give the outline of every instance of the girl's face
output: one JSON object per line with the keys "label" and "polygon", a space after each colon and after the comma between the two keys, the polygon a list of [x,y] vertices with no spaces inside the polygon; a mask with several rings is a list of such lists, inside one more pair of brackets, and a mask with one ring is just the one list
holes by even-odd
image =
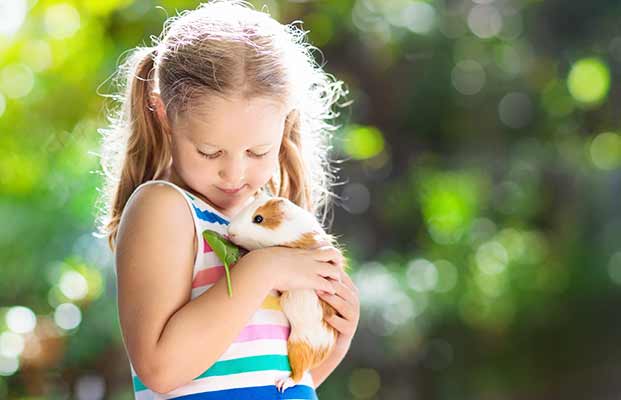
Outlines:
{"label": "girl's face", "polygon": [[278,159],[286,117],[288,110],[281,104],[265,98],[244,99],[238,98],[225,99],[213,96],[197,105],[198,109],[181,114],[172,127],[172,176],[197,194],[201,195],[226,216],[231,217],[246,205],[252,195],[269,181],[278,168]]}

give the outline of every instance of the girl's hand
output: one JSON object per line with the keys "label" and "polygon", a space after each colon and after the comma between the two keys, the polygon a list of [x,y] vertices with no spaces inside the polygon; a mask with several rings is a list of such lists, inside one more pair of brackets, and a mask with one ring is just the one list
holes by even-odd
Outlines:
{"label": "girl's hand", "polygon": [[359,291],[347,273],[344,270],[341,274],[341,281],[333,282],[336,289],[336,294],[322,293],[318,291],[319,297],[334,307],[338,314],[336,314],[325,320],[337,330],[339,334],[335,346],[338,351],[347,352],[357,328],[360,314]]}
{"label": "girl's hand", "polygon": [[331,246],[326,246],[315,249],[303,249],[275,246],[258,249],[250,252],[249,255],[254,255],[266,269],[266,278],[271,280],[273,288],[281,292],[296,289],[312,289],[336,293],[335,287],[340,277],[344,260],[339,250]]}

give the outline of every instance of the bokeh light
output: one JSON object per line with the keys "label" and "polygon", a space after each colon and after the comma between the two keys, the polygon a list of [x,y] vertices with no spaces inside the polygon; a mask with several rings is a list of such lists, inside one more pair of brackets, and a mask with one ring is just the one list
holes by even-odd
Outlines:
{"label": "bokeh light", "polygon": [[358,183],[351,183],[346,185],[342,192],[343,202],[343,207],[349,212],[353,214],[361,214],[367,211],[370,205],[371,196],[369,190],[365,185]]}
{"label": "bokeh light", "polygon": [[578,61],[572,65],[568,78],[568,88],[572,96],[579,102],[586,105],[597,104],[604,100],[608,93],[610,84],[610,73],[607,65],[600,58],[586,58]]}
{"label": "bokeh light", "polygon": [[517,47],[509,43],[499,43],[494,49],[495,62],[500,69],[507,74],[509,78],[513,78],[519,75],[523,70],[523,62],[522,57]]}
{"label": "bokeh light", "polygon": [[46,41],[40,40],[32,40],[25,43],[21,51],[21,57],[22,62],[30,67],[34,72],[41,72],[49,68],[52,64],[52,51],[50,46]]}
{"label": "bokeh light", "polygon": [[6,323],[8,328],[12,331],[16,333],[28,333],[35,329],[36,323],[36,317],[33,311],[26,307],[20,306],[16,306],[10,308],[7,312],[5,318]]}
{"label": "bokeh light", "polygon": [[456,287],[458,281],[459,275],[457,268],[454,264],[449,261],[445,260],[438,260],[433,262],[433,264],[437,270],[438,279],[436,284],[434,290],[441,293],[448,292],[452,290]]}
{"label": "bokeh light", "polygon": [[598,168],[604,170],[611,170],[621,166],[621,137],[619,134],[612,132],[604,132],[597,135],[590,143],[589,152],[592,163]]}
{"label": "bokeh light", "polygon": [[103,399],[106,393],[106,384],[104,379],[102,376],[89,374],[79,377],[75,385],[75,392],[78,399],[98,400]]}
{"label": "bokeh light", "polygon": [[402,17],[402,24],[411,31],[420,34],[426,34],[430,32],[434,26],[436,17],[436,12],[432,5],[426,2],[418,1],[414,1],[409,4],[401,11]]}
{"label": "bokeh light", "polygon": [[415,297],[409,297],[395,277],[382,263],[370,262],[362,265],[352,277],[359,290],[362,312],[368,315],[366,322],[370,331],[374,334],[380,336],[390,336],[401,326],[424,312],[428,305],[428,299],[423,295]]}
{"label": "bokeh light", "polygon": [[83,275],[75,271],[70,270],[65,272],[62,276],[59,284],[59,288],[66,297],[72,300],[79,300],[85,297],[88,293],[88,284],[86,280]]}
{"label": "bokeh light", "polygon": [[502,30],[502,16],[496,7],[492,5],[475,5],[470,11],[468,15],[468,25],[471,31],[477,36],[484,39],[490,38],[495,36]]}
{"label": "bokeh light", "polygon": [[504,228],[496,235],[496,239],[502,246],[507,255],[509,260],[516,261],[522,260],[527,250],[526,245],[525,237],[521,231],[513,228]]}
{"label": "bokeh light", "polygon": [[79,326],[82,320],[82,315],[80,309],[75,305],[71,303],[64,303],[55,308],[54,315],[54,321],[57,326],[65,330],[70,330],[74,329]]}
{"label": "bokeh light", "polygon": [[5,376],[10,376],[16,373],[20,365],[18,357],[10,357],[0,356],[0,375]]}
{"label": "bokeh light", "polygon": [[512,92],[504,96],[499,103],[498,110],[500,120],[508,127],[516,129],[522,128],[528,125],[532,120],[534,111],[532,103],[528,95],[524,93]]}
{"label": "bokeh light", "polygon": [[406,270],[406,278],[409,285],[412,289],[418,292],[424,292],[434,290],[438,283],[438,270],[434,264],[427,260],[423,259],[418,259],[410,262]]}
{"label": "bokeh light", "polygon": [[18,357],[23,351],[25,342],[23,336],[19,334],[7,331],[0,334],[0,355],[5,357],[10,358]]}
{"label": "bokeh light", "polygon": [[12,64],[4,67],[0,72],[0,89],[8,98],[19,98],[28,95],[34,86],[34,75],[31,69],[26,64]]}
{"label": "bokeh light", "polygon": [[432,239],[438,243],[447,244],[456,242],[461,238],[474,217],[477,209],[481,184],[475,176],[464,173],[437,173],[423,176],[420,181],[419,198],[424,219]]}
{"label": "bokeh light", "polygon": [[44,22],[44,26],[49,36],[55,39],[64,39],[73,36],[80,27],[80,15],[75,7],[67,3],[62,3],[49,6],[45,11]]}
{"label": "bokeh light", "polygon": [[26,0],[4,0],[0,2],[0,35],[11,36],[17,32],[24,22],[28,9],[28,5]]}
{"label": "bokeh light", "polygon": [[451,75],[451,79],[454,87],[461,93],[467,95],[474,95],[481,91],[486,81],[486,76],[485,72],[480,64],[473,60],[464,60],[457,63],[453,69]]}
{"label": "bokeh light", "polygon": [[408,322],[411,318],[420,314],[423,310],[416,306],[410,297],[405,293],[401,292],[397,292],[387,297],[388,301],[383,309],[382,314],[385,322],[391,325],[383,334],[394,331],[400,326]]}
{"label": "bokeh light", "polygon": [[498,274],[504,271],[508,262],[508,255],[506,249],[499,242],[493,241],[485,243],[478,248],[476,252],[476,260],[479,270],[485,274],[490,275]]}
{"label": "bokeh light", "polygon": [[485,272],[481,271],[481,264],[479,264],[479,270],[483,273],[481,273],[474,275],[474,281],[481,293],[482,293],[486,296],[494,298],[500,297],[506,289],[507,279],[505,275],[501,274],[492,274]]}
{"label": "bokeh light", "polygon": [[352,125],[344,132],[343,144],[343,148],[346,153],[353,158],[359,160],[371,158],[379,154],[384,149],[384,141],[382,133],[377,128],[369,126]]}

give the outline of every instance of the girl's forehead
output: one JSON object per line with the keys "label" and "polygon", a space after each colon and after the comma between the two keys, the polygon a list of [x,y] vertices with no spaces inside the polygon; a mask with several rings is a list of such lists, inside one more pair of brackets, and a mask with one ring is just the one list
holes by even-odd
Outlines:
{"label": "girl's forehead", "polygon": [[238,141],[246,145],[250,139],[252,146],[264,145],[279,139],[282,135],[288,110],[284,105],[273,100],[264,98],[243,99],[239,98],[229,99],[217,97],[211,97],[195,104],[186,112],[180,115],[176,124],[181,129],[192,139],[201,144],[223,147],[227,144]]}

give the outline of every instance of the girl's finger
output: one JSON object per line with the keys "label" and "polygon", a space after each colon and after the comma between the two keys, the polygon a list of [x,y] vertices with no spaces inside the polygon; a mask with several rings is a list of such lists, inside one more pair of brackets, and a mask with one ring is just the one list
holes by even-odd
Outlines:
{"label": "girl's finger", "polygon": [[342,270],[344,259],[341,253],[338,249],[333,246],[325,246],[315,250],[315,256],[316,260],[325,262],[329,262],[340,267]]}
{"label": "girl's finger", "polygon": [[349,337],[353,335],[353,332],[350,332],[351,329],[347,320],[337,316],[338,315],[334,315],[330,317],[325,320],[344,336]]}
{"label": "girl's finger", "polygon": [[347,285],[343,282],[334,282],[333,284],[336,290],[336,294],[343,298],[347,302],[353,306],[357,305],[358,301],[356,293]]}
{"label": "girl's finger", "polygon": [[331,264],[321,263],[320,264],[321,269],[320,274],[321,276],[332,279],[336,282],[340,282],[341,278],[342,279],[340,271]]}
{"label": "girl's finger", "polygon": [[354,320],[354,313],[350,304],[341,297],[335,294],[334,295],[328,294],[323,294],[319,297],[332,306],[333,306],[336,311],[340,314],[347,320]]}
{"label": "girl's finger", "polygon": [[314,277],[315,283],[316,293],[321,293],[332,294],[336,292],[336,290],[334,284],[328,279],[323,278],[319,276]]}

